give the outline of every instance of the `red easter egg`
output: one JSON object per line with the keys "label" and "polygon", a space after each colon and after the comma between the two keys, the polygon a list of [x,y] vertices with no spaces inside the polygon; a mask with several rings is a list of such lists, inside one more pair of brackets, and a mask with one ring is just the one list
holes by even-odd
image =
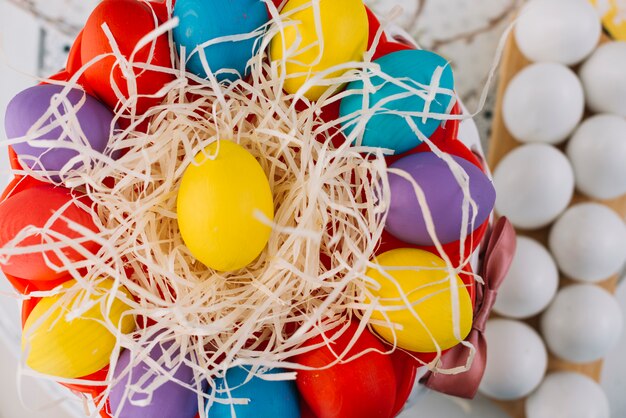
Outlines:
{"label": "red easter egg", "polygon": [[17,154],[11,146],[8,146],[8,149],[9,161],[11,169],[16,170],[23,170],[23,168],[21,165]]}
{"label": "red easter egg", "polygon": [[[166,0],[157,0],[153,1],[150,1],[148,4],[152,9],[157,17],[157,18],[161,24],[166,22],[170,19],[170,15],[167,6]],[[175,4],[175,1],[172,1],[172,8]]]}
{"label": "red easter egg", "polygon": [[67,58],[66,65],[66,70],[69,74],[73,75],[81,68],[83,64],[81,54],[82,41],[84,29],[79,32],[71,47]]}
{"label": "red easter egg", "polygon": [[[94,58],[112,52],[112,47],[101,26],[106,23],[114,37],[121,54],[129,60],[139,40],[157,27],[158,23],[150,6],[143,2],[132,0],[104,0],[94,10],[88,19],[83,32],[81,47],[81,60],[84,65]],[[85,79],[90,88],[113,110],[118,106],[118,99],[111,84],[115,83],[125,98],[129,98],[129,83],[122,71],[119,63],[114,56],[107,56],[91,66],[85,72]],[[169,44],[166,34],[158,37],[156,41],[143,47],[135,54],[133,59],[136,64],[147,64],[163,67],[172,68]],[[144,95],[154,94],[175,77],[162,72],[134,67],[132,70],[135,75],[137,94]],[[139,114],[145,113],[149,108],[160,103],[163,99],[142,97],[138,99],[137,110]],[[154,49],[151,56],[152,45]]]}
{"label": "red easter egg", "polygon": [[34,187],[43,186],[47,186],[48,183],[43,182],[29,176],[15,176],[11,181],[5,188],[0,198],[0,202],[3,202],[10,197],[24,190]]}
{"label": "red easter egg", "polygon": [[400,43],[392,41],[385,42],[381,42],[376,49],[375,54],[374,52],[373,60],[375,60],[391,53],[406,50],[410,50],[415,49],[414,47]]}
{"label": "red easter egg", "polygon": [[[366,8],[367,16],[369,25],[368,42],[367,46],[368,50],[372,47],[374,41],[377,34],[380,29],[381,25],[379,21],[373,12],[367,7]],[[388,43],[387,35],[383,32],[379,38],[379,42],[377,46],[377,51],[382,44]]]}
{"label": "red easter egg", "polygon": [[300,399],[300,418],[317,418],[307,403],[301,398]]}
{"label": "red easter egg", "polygon": [[[376,353],[369,353],[349,362],[337,365],[322,370],[298,371],[296,382],[303,399],[318,418],[389,418],[394,410],[396,395],[396,379],[392,362],[389,356]],[[336,359],[336,355],[325,345],[310,352],[295,356],[294,361],[300,364],[317,368],[325,367]],[[382,352],[386,351],[382,342],[366,329],[358,339],[347,355],[348,358],[367,349],[373,348]],[[359,325],[353,321],[347,330],[332,343],[333,351],[337,354],[341,354],[349,344]],[[318,344],[324,339],[320,336],[311,340],[309,344]],[[327,332],[327,337],[332,337],[337,330]]]}
{"label": "red easter egg", "polygon": [[[62,216],[95,232],[98,231],[90,214],[78,206],[73,200],[72,194],[69,190],[48,185],[34,186],[15,194],[0,204],[0,247],[3,247],[27,226],[43,227],[49,220],[54,213],[64,207]],[[28,253],[11,256],[6,263],[1,265],[3,271],[13,276],[26,278],[37,281],[57,280],[62,278],[66,275],[65,271],[56,272],[46,265],[43,253]],[[57,218],[50,227],[51,230],[73,239],[80,239],[82,235],[70,228],[66,220]],[[40,236],[31,236],[19,242],[18,247],[25,247],[44,244],[44,239]],[[80,261],[84,257],[77,251],[67,246],[61,249],[65,255],[71,261]],[[61,261],[52,251],[48,251],[44,254],[54,265],[61,266]],[[94,242],[83,243],[84,248],[93,253],[98,251],[99,245]],[[49,237],[50,242],[58,242],[57,238]],[[89,204],[88,200],[84,198],[83,203]]]}
{"label": "red easter egg", "polygon": [[395,403],[391,417],[396,416],[402,409],[406,403],[410,395],[415,383],[418,368],[421,366],[417,361],[404,351],[396,350],[390,357],[392,362],[396,378],[396,398]]}
{"label": "red easter egg", "polygon": [[8,274],[4,273],[6,278],[17,292],[24,295],[28,295],[32,292],[39,291],[46,291],[51,290],[71,279],[71,276],[68,275],[56,280],[42,281],[36,281],[17,278]]}

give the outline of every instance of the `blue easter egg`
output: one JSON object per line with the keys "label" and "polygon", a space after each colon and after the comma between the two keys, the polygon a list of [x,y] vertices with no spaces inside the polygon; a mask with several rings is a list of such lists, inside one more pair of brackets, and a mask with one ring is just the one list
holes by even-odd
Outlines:
{"label": "blue easter egg", "polygon": [[[211,405],[207,404],[206,414],[212,418],[229,418],[235,415],[239,418],[300,418],[299,397],[295,381],[272,381],[264,380],[256,376],[244,384],[249,374],[249,368],[235,367],[227,371],[225,378],[219,378],[214,381],[217,392],[216,397],[220,399],[229,399],[228,392],[225,392],[226,387],[230,388],[230,399],[249,399],[248,405],[234,405],[222,404],[215,402]],[[274,369],[266,373],[274,374],[286,372],[281,369]]]}
{"label": "blue easter egg", "polygon": [[[453,90],[454,86],[453,73],[448,62],[437,54],[422,50],[403,50],[386,55],[374,61],[380,67],[380,71],[408,85],[413,89],[423,92],[423,95],[412,94],[408,97],[393,98],[393,96],[409,93],[409,89],[391,83],[376,75],[369,78],[376,91],[369,93],[369,109],[375,109],[374,115],[367,121],[361,142],[363,146],[391,149],[396,154],[404,153],[418,146],[422,141],[413,131],[404,116],[391,113],[395,112],[424,112],[445,114],[450,106],[452,95],[441,92],[434,95],[431,100],[426,100],[429,94],[439,67],[443,70],[440,75],[438,87]],[[352,93],[341,100],[340,115],[348,120],[342,124],[347,136],[357,128],[358,115],[361,111],[365,111],[363,94],[364,82],[360,80],[349,83],[346,90]],[[410,116],[423,135],[429,138],[441,124],[441,120],[430,118],[424,119],[420,116]]]}
{"label": "blue easter egg", "polygon": [[[269,21],[269,17],[265,3],[260,0],[177,0],[172,14],[180,19],[180,23],[173,31],[174,40],[178,49],[183,45],[186,49],[186,55],[188,59],[186,66],[188,71],[203,78],[208,77],[200,59],[201,50],[191,56],[193,50],[199,45],[214,39],[231,35],[250,34],[260,28]],[[243,40],[222,42],[205,47],[204,51],[209,67],[219,81],[229,80],[234,81],[244,76],[247,63],[255,54],[255,42],[259,43],[260,37],[254,36]]]}

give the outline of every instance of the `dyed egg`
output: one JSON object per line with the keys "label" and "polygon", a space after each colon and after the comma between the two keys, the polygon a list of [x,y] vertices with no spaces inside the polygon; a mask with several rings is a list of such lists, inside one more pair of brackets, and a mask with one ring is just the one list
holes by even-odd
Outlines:
{"label": "dyed egg", "polygon": [[[378,147],[392,150],[396,154],[404,153],[418,146],[422,141],[407,122],[406,117],[410,117],[424,137],[430,137],[441,124],[441,120],[447,112],[454,97],[454,79],[451,67],[445,59],[434,53],[422,50],[406,50],[388,54],[374,61],[385,75],[406,85],[399,86],[377,75],[370,76],[369,81],[373,86],[373,91],[366,90],[364,81],[352,81],[347,88],[349,94],[341,100],[340,115],[348,120],[342,124],[346,135],[356,135],[356,143],[369,147]],[[361,114],[367,119],[365,126],[361,126],[362,121]],[[437,87],[446,91],[434,91]]]}
{"label": "dyed egg", "polygon": [[523,229],[535,229],[547,226],[557,218],[567,207],[573,197],[574,189],[574,174],[569,160],[557,149],[551,146],[543,144],[528,144],[517,148],[500,161],[494,173],[494,183],[496,191],[496,210],[500,215],[505,216],[517,227]]}
{"label": "dyed egg", "polygon": [[585,99],[582,85],[575,73],[568,68],[560,64],[550,63],[538,63],[525,68],[512,79],[505,92],[502,109],[504,122],[507,129],[515,139],[523,143],[536,142],[555,144],[562,142],[571,134],[583,117],[585,103]]}
{"label": "dyed egg", "polygon": [[[197,393],[170,379],[155,389],[156,379],[161,377],[164,372],[170,374],[178,381],[195,388],[195,382],[193,369],[184,363],[178,364],[176,355],[170,351],[171,342],[157,343],[150,351],[148,357],[151,364],[146,361],[137,361],[129,349],[122,352],[117,362],[114,374],[115,383],[112,387],[109,396],[109,400],[113,414],[125,418],[162,417],[194,418],[198,411]],[[148,391],[153,389],[151,402],[145,406],[134,405],[131,401],[140,402],[146,399]],[[160,369],[155,369],[154,364],[158,364]],[[172,367],[172,361],[176,364],[176,368]],[[132,367],[128,369],[132,361]]]}
{"label": "dyed egg", "polygon": [[499,289],[494,309],[498,313],[508,317],[521,319],[533,316],[544,310],[551,302],[557,291],[559,280],[558,270],[555,261],[545,247],[535,240],[518,235],[515,254],[512,263],[504,281]]}
{"label": "dyed egg", "polygon": [[274,213],[272,193],[266,176],[262,168],[253,156],[242,147],[230,141],[223,140],[210,146],[196,156],[194,161],[185,171],[178,194],[177,207],[179,228],[186,245],[194,256],[208,267],[220,271],[229,271],[243,268],[257,258],[267,244],[272,228],[257,218],[258,213],[272,221]]}
{"label": "dyed egg", "polygon": [[485,336],[488,348],[488,353],[484,376],[478,390],[486,396],[499,400],[513,400],[523,398],[532,392],[541,382],[546,372],[548,359],[547,350],[539,334],[527,324],[518,321],[501,319],[487,321]]}
{"label": "dyed egg", "polygon": [[[333,339],[330,349],[321,335],[308,341],[307,345],[323,344],[314,350],[294,356],[294,362],[315,369],[298,371],[296,382],[303,400],[313,412],[315,417],[352,418],[370,417],[375,418],[387,418],[393,416],[397,394],[397,381],[391,356],[374,352],[370,352],[349,362],[344,362],[328,367],[331,363],[335,362],[338,356],[348,359],[367,350],[374,350],[385,353],[389,349],[366,328],[351,346],[351,343],[358,329],[358,323],[352,321],[345,329],[338,327],[325,333],[326,339]],[[342,335],[335,335],[340,331]],[[346,352],[349,345],[352,347]]]}
{"label": "dyed egg", "polygon": [[[45,185],[24,190],[12,196],[0,204],[0,248],[4,248],[21,231],[28,227],[42,228],[47,224],[52,216],[62,208],[62,217],[78,224],[96,233],[98,229],[93,220],[92,215],[79,206],[69,190],[62,188],[56,188],[51,185]],[[2,270],[8,274],[21,278],[38,281],[55,280],[59,279],[66,275],[67,271],[62,262],[52,250],[43,253],[34,249],[33,252],[11,256],[6,263],[2,264]],[[80,240],[84,236],[73,229],[65,219],[60,218],[51,223],[50,230],[63,235],[72,240]],[[22,240],[16,247],[26,247],[40,245],[49,242],[59,242],[59,238],[51,237],[43,237],[39,234],[35,234]],[[84,260],[84,256],[75,249],[66,246],[61,249],[70,262],[76,262]],[[88,251],[94,254],[99,250],[99,245],[94,242],[86,242],[81,245]],[[82,204],[90,205],[86,199]],[[55,265],[56,269],[51,268],[48,264]]]}
{"label": "dyed egg", "polygon": [[[113,52],[110,43],[101,26],[106,23],[114,37],[120,52],[126,59],[130,59],[138,42],[145,36],[157,28],[158,23],[151,8],[147,3],[133,0],[104,0],[97,5],[87,20],[82,36],[80,56],[83,66],[95,58]],[[117,59],[110,55],[101,59],[86,69],[84,76],[87,84],[110,109],[115,109],[120,101],[135,95],[150,95],[155,94],[168,83],[174,79],[173,75],[158,71],[135,67],[132,70],[135,76],[133,80],[129,80],[123,72]],[[154,42],[146,44],[133,55],[133,63],[172,68],[169,44],[166,34],[159,36]],[[151,107],[159,103],[162,99],[142,97],[137,100],[137,114],[143,114]],[[123,97],[119,99],[111,83],[116,85]]]}
{"label": "dyed egg", "polygon": [[585,91],[588,108],[597,113],[608,113],[626,117],[626,78],[623,71],[626,66],[626,41],[615,41],[602,44],[582,66],[579,73]]}
{"label": "dyed egg", "polygon": [[588,0],[535,0],[525,4],[519,14],[515,30],[515,40],[521,51],[529,60],[537,62],[555,62],[567,65],[575,65],[591,54],[598,43],[602,30],[600,20],[597,13]]}
{"label": "dyed egg", "polygon": [[[458,328],[459,338],[455,337],[453,316],[452,295],[445,262],[439,257],[431,253],[417,249],[402,248],[389,251],[376,257],[376,263],[388,275],[392,277],[392,281],[376,268],[369,268],[366,273],[369,279],[377,283],[378,287],[370,289],[372,296],[379,302],[379,308],[374,311],[371,318],[377,321],[388,322],[401,325],[402,329],[393,329],[387,324],[373,324],[373,329],[387,341],[409,351],[428,353],[437,351],[437,344],[442,351],[456,345],[468,335],[471,329],[473,317],[473,308],[469,294],[462,280],[457,276],[452,278],[457,294],[457,300],[459,308]],[[401,296],[405,296],[410,303],[414,304],[413,309],[408,308]],[[415,314],[421,318],[422,323],[416,318]],[[406,267],[405,271],[398,267]]]}
{"label": "dyed egg", "polygon": [[604,114],[592,117],[586,120],[575,132],[567,147],[567,154],[572,164],[575,175],[577,188],[588,196],[599,199],[614,199],[626,194],[626,132],[626,120],[620,116]]}
{"label": "dyed egg", "polygon": [[626,227],[623,220],[617,213],[606,206],[596,203],[582,203],[570,207],[557,221],[552,228],[549,237],[549,245],[561,271],[570,278],[588,282],[598,282],[620,272],[626,261]]}
{"label": "dyed egg", "polygon": [[[309,0],[288,0],[281,12],[283,29],[271,41],[271,60],[283,62],[286,75],[284,89],[291,94],[297,94],[308,81],[312,84],[300,94],[313,101],[318,100],[327,89],[334,87],[329,80],[340,76],[350,69],[344,68],[323,76],[319,74],[337,66],[362,60],[367,47],[369,26],[366,8],[361,0],[323,1],[316,3],[315,8]],[[321,26],[321,35],[317,30],[318,22]],[[320,79],[311,80],[315,77],[320,77]],[[319,23],[315,18],[319,15]]]}
{"label": "dyed egg", "polygon": [[[126,314],[130,308],[123,299],[132,300],[131,294],[122,286],[115,291],[122,294],[110,302],[110,294],[115,284],[115,280],[107,279],[97,285],[93,291],[96,295],[89,294],[83,289],[79,290],[70,301],[60,306],[61,295],[43,298],[35,307],[26,321],[22,337],[22,349],[26,354],[26,364],[35,371],[52,376],[71,379],[86,376],[96,372],[109,364],[111,354],[116,344],[116,336],[101,322],[105,321],[118,327],[122,333],[131,333],[135,328],[134,316]],[[82,301],[86,298],[96,302],[92,307],[75,319],[67,319],[68,308],[78,300]],[[76,285],[76,281],[72,280],[62,285],[66,290]],[[108,312],[106,319],[104,312]]]}
{"label": "dyed egg", "polygon": [[[71,89],[67,95],[67,99],[77,110],[76,117],[80,129],[65,133],[63,127],[67,124],[61,120],[59,126],[49,130],[50,126],[59,122],[54,116],[50,116],[39,129],[46,131],[32,139],[40,146],[29,145],[26,141],[13,144],[13,148],[20,158],[21,162],[38,171],[60,172],[63,168],[75,170],[85,165],[90,165],[91,156],[85,155],[82,161],[66,167],[70,161],[82,153],[74,147],[85,148],[83,144],[88,143],[88,147],[101,154],[105,153],[113,125],[113,113],[95,99],[76,89]],[[6,132],[9,139],[24,137],[37,121],[48,111],[55,96],[61,94],[63,87],[55,85],[37,85],[23,91],[13,98],[7,107],[5,122]],[[66,105],[61,102],[53,106],[54,112],[63,115],[67,114]],[[45,145],[40,141],[56,141],[51,145]],[[84,98],[85,102],[79,107],[79,102]],[[52,175],[52,179],[58,179],[57,175]]]}
{"label": "dyed egg", "polygon": [[593,418],[611,418],[609,402],[603,389],[599,384],[587,376],[579,373],[571,372],[557,372],[548,375],[536,391],[529,396],[525,403],[526,418],[565,418],[570,417]]}
{"label": "dyed egg", "polygon": [[569,286],[559,291],[553,303],[543,315],[541,319],[541,331],[551,352],[560,358],[573,363],[589,363],[603,358],[619,341],[623,323],[622,312],[618,303],[613,295],[598,286],[586,284]]}
{"label": "dyed egg", "polygon": [[[300,418],[298,390],[294,381],[274,380],[265,380],[261,377],[254,376],[249,379],[249,367],[235,367],[228,370],[224,378],[215,379],[215,397],[227,403],[230,399],[248,399],[248,405],[233,405],[215,402],[206,404],[206,414],[212,418],[229,418],[234,415],[240,418]],[[287,371],[280,369],[273,369],[263,375],[282,373]]]}
{"label": "dyed egg", "polygon": [[[442,245],[461,240],[464,204],[467,205],[467,221],[471,224],[467,225],[466,236],[482,225],[492,212],[496,198],[493,184],[483,172],[473,164],[459,157],[451,157],[461,172],[468,176],[467,186],[471,198],[477,206],[473,208],[470,201],[465,202],[463,188],[455,177],[447,162],[430,152],[426,152],[406,156],[390,166],[390,170],[401,170],[413,179],[422,190],[425,196],[438,240]],[[424,211],[419,202],[414,186],[410,181],[391,171],[389,177],[391,200],[385,227],[392,235],[410,244],[426,246],[435,245],[427,229]]]}
{"label": "dyed egg", "polygon": [[[173,31],[174,40],[178,48],[185,47],[187,60],[186,66],[188,71],[202,78],[206,78],[207,74],[203,66],[200,56],[203,50],[210,70],[219,81],[226,80],[233,81],[245,75],[247,63],[255,54],[261,40],[260,36],[264,33],[262,26],[268,22],[269,18],[265,3],[260,0],[177,0],[174,9],[174,17],[180,18],[180,23]],[[244,40],[234,41],[225,41],[208,46],[194,53],[195,48],[220,37],[250,34],[258,30],[257,36],[251,36]]]}

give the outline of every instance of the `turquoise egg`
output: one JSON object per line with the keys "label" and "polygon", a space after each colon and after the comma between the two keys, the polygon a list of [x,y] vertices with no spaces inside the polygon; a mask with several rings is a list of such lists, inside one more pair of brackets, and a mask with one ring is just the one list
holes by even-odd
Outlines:
{"label": "turquoise egg", "polygon": [[[228,392],[224,392],[226,387],[230,388],[230,399],[249,399],[248,405],[230,405],[214,402],[211,406],[207,403],[206,414],[212,418],[230,418],[234,416],[241,418],[300,418],[299,397],[295,381],[268,381],[255,376],[245,383],[250,369],[242,367],[235,367],[227,370],[225,378],[215,379],[215,386],[217,391],[216,398],[221,399],[229,399]],[[286,372],[281,369],[274,369],[266,373],[273,374]]]}
{"label": "turquoise egg", "polygon": [[[186,70],[205,79],[207,76],[199,55],[201,51],[191,55],[196,47],[216,38],[233,35],[250,34],[260,28],[270,20],[265,3],[260,0],[176,0],[173,15],[179,18],[180,23],[173,31],[174,40],[179,51],[181,46],[185,46],[187,59]],[[219,81],[229,80],[234,81],[245,76],[247,63],[255,54],[255,47],[260,41],[260,37],[256,36],[243,40],[222,42],[205,47],[204,51],[209,67]]]}
{"label": "turquoise egg", "polygon": [[[443,57],[431,52],[422,50],[405,50],[389,54],[373,61],[380,66],[380,71],[418,91],[422,91],[424,95],[414,93],[407,97],[393,97],[411,92],[406,87],[402,87],[385,80],[379,76],[373,76],[369,79],[375,89],[368,97],[368,107],[375,110],[374,115],[367,121],[361,142],[363,146],[384,148],[393,150],[395,154],[401,154],[414,148],[422,142],[411,128],[405,117],[390,112],[424,112],[426,108],[426,98],[431,91],[430,85],[434,85],[436,70],[441,67],[442,71],[438,84],[440,88],[454,90],[454,76],[449,64]],[[366,111],[363,94],[364,82],[360,80],[349,83],[346,90],[351,93],[342,99],[340,106],[340,114],[342,118],[349,118],[343,124],[345,134],[349,136],[357,127],[358,116],[355,112]],[[439,92],[430,100],[429,113],[445,114],[450,106],[453,97],[449,94]],[[410,116],[417,127],[424,136],[430,137],[441,124],[441,120],[434,118],[424,119],[420,116]]]}

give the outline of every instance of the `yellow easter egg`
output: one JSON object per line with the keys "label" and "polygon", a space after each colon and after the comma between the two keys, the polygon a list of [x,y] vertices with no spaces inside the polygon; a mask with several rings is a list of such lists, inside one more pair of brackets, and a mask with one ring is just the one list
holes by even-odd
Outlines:
{"label": "yellow easter egg", "polygon": [[[135,318],[131,315],[121,316],[131,308],[117,296],[108,310],[108,296],[115,282],[109,278],[98,284],[95,294],[87,296],[86,290],[79,290],[69,303],[63,306],[57,303],[62,295],[41,298],[25,322],[22,338],[22,349],[26,354],[26,364],[35,371],[52,376],[63,378],[79,378],[87,376],[100,370],[109,364],[111,354],[116,343],[116,337],[104,324],[105,312],[109,312],[107,321],[120,329],[123,334],[132,332],[135,328]],[[75,319],[67,319],[68,309],[75,300],[83,301],[87,297],[96,302],[91,308]],[[133,299],[126,288],[120,287],[117,291],[124,294],[129,300]],[[63,288],[70,288],[76,284],[75,279],[64,283]]]}
{"label": "yellow easter egg", "polygon": [[[367,13],[362,0],[319,0],[319,3],[309,0],[289,0],[281,12],[285,22],[284,32],[276,35],[272,40],[270,51],[272,59],[276,61],[282,60],[286,51],[295,48],[294,52],[290,52],[285,64],[286,79],[284,87],[288,93],[294,94],[313,76],[332,67],[354,61],[361,61],[367,48],[369,28]],[[303,94],[310,100],[316,101],[330,86],[316,85]],[[340,76],[349,69],[344,69],[325,76],[325,80]],[[316,7],[319,7],[319,22],[321,26],[321,38],[316,25]],[[295,25],[289,22],[298,22]]]}
{"label": "yellow easter egg", "polygon": [[[454,337],[452,304],[449,280],[445,262],[439,257],[429,252],[417,249],[402,248],[392,250],[377,256],[376,262],[396,283],[374,268],[368,269],[366,275],[380,285],[379,289],[371,289],[374,298],[378,299],[381,308],[373,312],[372,319],[386,321],[383,311],[392,323],[402,325],[402,330],[395,329],[398,346],[409,351],[427,353],[436,351],[435,340],[442,351],[457,345],[460,341]],[[454,279],[458,292],[459,319],[461,340],[467,336],[472,328],[473,310],[469,293],[461,279],[457,275]],[[387,325],[373,324],[374,328],[379,335],[390,342],[394,342],[393,330]],[[401,298],[403,293],[413,307],[413,312]],[[414,313],[421,318],[424,325],[417,319]]]}
{"label": "yellow easter egg", "polygon": [[267,177],[257,160],[247,151],[236,143],[223,140],[210,146],[195,157],[194,163],[189,165],[183,176],[178,194],[177,207],[179,229],[187,247],[196,258],[207,266],[218,271],[231,271],[245,267],[258,257],[267,244],[272,228],[260,220],[255,213],[259,210],[267,219],[273,220],[274,213],[273,198]]}

